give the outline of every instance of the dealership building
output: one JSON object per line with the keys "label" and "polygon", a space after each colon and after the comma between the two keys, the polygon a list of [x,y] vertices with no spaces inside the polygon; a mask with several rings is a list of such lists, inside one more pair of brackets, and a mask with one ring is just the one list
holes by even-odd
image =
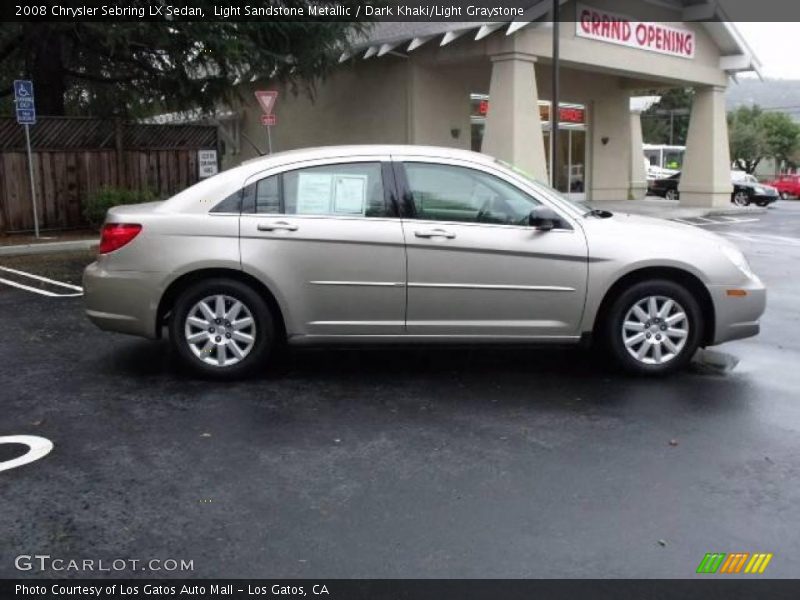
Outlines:
{"label": "dealership building", "polygon": [[644,198],[646,186],[640,114],[635,98],[677,87],[693,87],[694,95],[680,186],[680,203],[689,206],[721,206],[729,204],[731,190],[725,91],[739,73],[759,70],[758,61],[734,27],[713,3],[673,0],[594,0],[562,2],[560,30],[560,93],[557,173],[550,174],[550,128],[553,25],[548,19],[549,0],[533,4],[518,20],[503,22],[375,22],[342,58],[339,68],[317,86],[314,100],[265,81],[244,90],[243,97],[251,100],[229,114],[222,128],[225,141],[224,167],[256,156],[267,148],[267,133],[253,91],[276,88],[279,93],[274,111],[276,122],[268,131],[274,151],[318,145],[376,143],[425,144],[477,150],[507,161],[574,197],[595,201]]}

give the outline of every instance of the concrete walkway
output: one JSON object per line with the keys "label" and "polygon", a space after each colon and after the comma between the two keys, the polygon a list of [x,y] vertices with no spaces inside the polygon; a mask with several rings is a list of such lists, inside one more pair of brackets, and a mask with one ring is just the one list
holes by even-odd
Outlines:
{"label": "concrete walkway", "polygon": [[49,242],[41,242],[17,244],[10,244],[0,245],[0,257],[8,256],[58,253],[83,250],[88,249],[99,244],[99,238]]}
{"label": "concrete walkway", "polygon": [[610,201],[590,203],[593,208],[604,209],[612,212],[629,213],[667,219],[688,219],[713,216],[748,216],[764,213],[769,209],[755,206],[739,207],[732,204],[725,207],[710,208],[696,207],[686,207],[680,206],[679,201],[648,197],[644,200]]}

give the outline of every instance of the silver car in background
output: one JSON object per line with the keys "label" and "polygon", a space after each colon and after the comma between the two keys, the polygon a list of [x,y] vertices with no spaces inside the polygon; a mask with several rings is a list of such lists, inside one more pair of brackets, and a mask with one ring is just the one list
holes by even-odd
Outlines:
{"label": "silver car in background", "polygon": [[97,261],[85,269],[84,282],[87,316],[102,329],[158,339],[166,326],[176,353],[197,372],[233,378],[263,366],[284,341],[290,344],[363,343],[578,343],[585,339],[601,345],[626,370],[660,375],[685,365],[697,348],[757,334],[766,299],[764,287],[737,247],[714,234],[679,223],[588,209],[487,155],[453,149],[409,146],[348,146],[291,151],[256,159],[199,183],[163,202],[116,207],[108,212]]}

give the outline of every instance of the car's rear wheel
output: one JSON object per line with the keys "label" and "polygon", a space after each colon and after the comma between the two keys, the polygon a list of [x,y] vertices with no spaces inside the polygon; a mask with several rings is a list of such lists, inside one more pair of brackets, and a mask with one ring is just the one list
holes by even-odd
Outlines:
{"label": "car's rear wheel", "polygon": [[732,202],[738,206],[748,206],[750,203],[750,199],[748,194],[744,191],[738,191],[733,194]]}
{"label": "car's rear wheel", "polygon": [[675,189],[668,189],[665,194],[665,198],[669,200],[678,200],[679,198],[678,191]]}
{"label": "car's rear wheel", "polygon": [[651,280],[638,283],[621,293],[614,301],[609,312],[605,330],[606,341],[616,362],[625,369],[633,373],[659,375],[672,372],[686,365],[695,353],[701,339],[702,325],[701,311],[696,300],[686,288],[674,282],[666,280]]}
{"label": "car's rear wheel", "polygon": [[197,282],[185,290],[177,299],[170,323],[170,337],[172,345],[184,363],[197,372],[217,378],[236,378],[252,373],[254,369],[265,363],[275,343],[275,333],[274,320],[266,303],[254,290],[245,284],[231,279],[218,278]]}
{"label": "car's rear wheel", "polygon": [[783,200],[788,200],[790,196],[789,196],[788,192],[784,191],[783,191],[781,192],[780,193],[780,198]]}

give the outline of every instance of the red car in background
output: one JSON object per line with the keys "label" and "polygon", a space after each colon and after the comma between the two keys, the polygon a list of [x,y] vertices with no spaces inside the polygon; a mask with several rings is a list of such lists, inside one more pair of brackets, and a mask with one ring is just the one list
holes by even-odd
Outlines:
{"label": "red car in background", "polygon": [[790,197],[800,197],[800,174],[790,174],[786,175],[783,175],[771,181],[766,182],[766,184],[776,188],[779,192],[782,199],[786,199]]}

